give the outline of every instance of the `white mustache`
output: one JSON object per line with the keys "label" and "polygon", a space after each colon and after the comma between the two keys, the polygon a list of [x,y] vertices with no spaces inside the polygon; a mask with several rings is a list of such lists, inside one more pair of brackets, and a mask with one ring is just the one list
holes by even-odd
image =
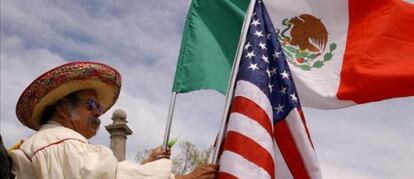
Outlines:
{"label": "white mustache", "polygon": [[95,117],[90,117],[89,119],[89,123],[95,125],[99,126],[101,122],[99,118]]}

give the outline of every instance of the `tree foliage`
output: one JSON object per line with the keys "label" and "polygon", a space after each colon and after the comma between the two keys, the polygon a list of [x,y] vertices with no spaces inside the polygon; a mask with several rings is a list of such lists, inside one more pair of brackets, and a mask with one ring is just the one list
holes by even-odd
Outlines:
{"label": "tree foliage", "polygon": [[139,163],[140,163],[147,158],[149,157],[147,156],[151,153],[151,149],[144,149],[146,150],[142,150],[138,151],[135,157],[135,160]]}
{"label": "tree foliage", "polygon": [[[178,143],[178,148],[173,146],[172,151],[175,155],[172,156],[173,167],[172,172],[173,170],[173,173],[181,175],[186,174],[194,170],[194,168],[201,164],[205,164],[208,163],[209,158],[213,150],[213,147],[202,148],[198,148],[192,143],[188,141],[183,141]],[[142,160],[146,159],[149,154],[150,154],[151,150],[147,149],[146,150],[138,151],[138,152],[135,158],[137,162],[141,162]]]}

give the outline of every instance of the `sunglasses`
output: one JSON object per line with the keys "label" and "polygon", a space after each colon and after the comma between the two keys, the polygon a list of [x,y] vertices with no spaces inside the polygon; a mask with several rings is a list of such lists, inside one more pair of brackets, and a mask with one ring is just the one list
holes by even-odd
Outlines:
{"label": "sunglasses", "polygon": [[96,101],[92,99],[88,99],[86,105],[87,103],[87,109],[91,111],[95,110],[99,112],[101,114],[103,113],[103,109],[101,105]]}

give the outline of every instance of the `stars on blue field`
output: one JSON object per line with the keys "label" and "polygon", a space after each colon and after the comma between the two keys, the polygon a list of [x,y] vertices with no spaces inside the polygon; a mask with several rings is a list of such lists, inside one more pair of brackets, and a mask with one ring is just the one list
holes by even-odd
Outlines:
{"label": "stars on blue field", "polygon": [[296,91],[291,74],[280,44],[278,40],[274,29],[269,17],[265,11],[261,2],[255,8],[244,45],[239,69],[238,80],[244,80],[254,84],[268,97],[273,109],[273,120],[276,122],[286,117],[289,111],[296,107],[300,106]]}

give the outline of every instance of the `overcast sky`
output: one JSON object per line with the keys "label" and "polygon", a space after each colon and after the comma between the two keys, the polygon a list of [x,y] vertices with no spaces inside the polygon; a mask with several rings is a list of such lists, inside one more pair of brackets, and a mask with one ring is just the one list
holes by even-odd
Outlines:
{"label": "overcast sky", "polygon": [[[47,1],[43,0],[1,0],[1,134],[7,147],[28,136],[34,132],[26,128],[19,123],[14,112],[16,103],[20,94],[32,80],[47,70],[51,68],[69,61],[89,59],[108,64],[118,69],[123,78],[123,85],[119,100],[111,110],[102,116],[103,124],[98,134],[91,143],[109,145],[109,136],[103,126],[108,125],[113,111],[120,108],[127,112],[130,128],[135,132],[127,139],[127,158],[133,161],[136,151],[154,147],[162,143],[172,84],[188,4],[188,0],[167,1],[163,0],[93,0],[89,1],[79,0],[66,1],[62,0]],[[305,108],[305,112],[322,170],[325,179],[365,179],[414,178],[414,97],[389,100],[337,110],[325,111]],[[224,106],[224,96],[214,91],[207,90],[178,95],[172,131],[172,137],[180,135],[179,140],[188,140],[195,143],[201,148],[211,145],[218,130],[220,117]]]}

